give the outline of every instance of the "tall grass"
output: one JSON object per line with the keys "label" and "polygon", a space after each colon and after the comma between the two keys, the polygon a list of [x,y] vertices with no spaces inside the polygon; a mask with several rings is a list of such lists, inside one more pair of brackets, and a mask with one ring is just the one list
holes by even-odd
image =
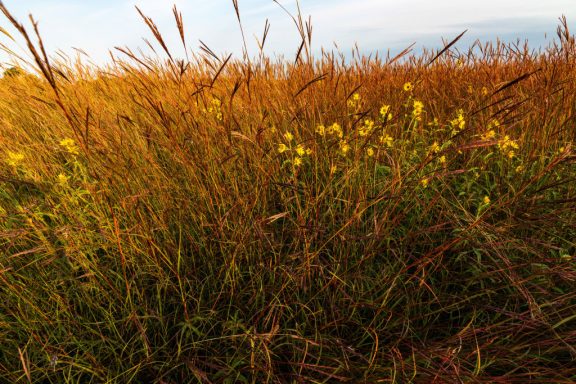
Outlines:
{"label": "tall grass", "polygon": [[[109,66],[100,68],[62,59],[52,62],[1,4],[1,8],[29,42],[37,73],[11,71],[0,82],[0,380],[4,382],[59,383],[318,383],[322,382],[457,383],[568,383],[576,381],[576,244],[576,174],[574,144],[576,137],[576,46],[563,19],[555,43],[538,53],[520,45],[478,42],[465,53],[450,47],[443,52],[396,58],[355,57],[350,64],[340,55],[326,52],[315,59],[309,49],[311,27],[298,16],[294,18],[303,38],[296,61],[221,57],[204,47],[184,61],[174,58],[152,21],[144,16],[163,52],[155,57],[138,56],[124,48]],[[174,12],[185,45],[181,14]]]}

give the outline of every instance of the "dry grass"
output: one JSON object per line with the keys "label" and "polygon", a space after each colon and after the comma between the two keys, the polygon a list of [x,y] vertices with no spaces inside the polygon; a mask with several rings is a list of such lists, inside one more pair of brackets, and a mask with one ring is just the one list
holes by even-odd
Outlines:
{"label": "dry grass", "polygon": [[[0,380],[7,382],[64,383],[233,383],[387,382],[392,383],[567,383],[576,381],[576,312],[575,177],[576,47],[564,21],[556,44],[539,53],[504,43],[476,45],[463,54],[450,47],[434,60],[435,52],[395,60],[358,57],[350,63],[330,52],[315,60],[309,51],[310,25],[296,17],[303,43],[295,62],[221,58],[205,47],[186,61],[175,60],[150,19],[145,19],[168,58],[136,56],[127,50],[107,69],[68,62],[48,62],[41,47],[30,44],[39,74],[9,72],[0,82]],[[180,32],[183,18],[174,10]]]}

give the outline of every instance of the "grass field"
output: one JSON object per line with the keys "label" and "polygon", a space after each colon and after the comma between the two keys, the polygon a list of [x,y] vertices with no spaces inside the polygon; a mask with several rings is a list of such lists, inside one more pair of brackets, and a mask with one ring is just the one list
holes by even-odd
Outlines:
{"label": "grass field", "polygon": [[576,383],[576,44],[563,19],[554,44],[537,53],[522,45],[495,43],[477,44],[464,53],[455,49],[391,58],[344,57],[334,52],[312,57],[306,25],[296,16],[303,43],[296,59],[222,58],[205,46],[185,61],[175,59],[151,20],[145,19],[157,39],[158,57],[142,57],[125,50],[106,69],[71,61],[47,59],[33,32],[19,31],[28,41],[36,70],[8,70],[0,81],[0,382],[5,383],[554,383]]}

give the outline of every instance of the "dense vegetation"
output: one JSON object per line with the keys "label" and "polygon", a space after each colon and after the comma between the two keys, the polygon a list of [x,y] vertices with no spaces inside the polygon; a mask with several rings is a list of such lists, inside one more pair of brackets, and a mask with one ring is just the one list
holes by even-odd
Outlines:
{"label": "dense vegetation", "polygon": [[174,59],[151,21],[146,18],[167,58],[137,56],[126,49],[109,67],[99,68],[61,59],[49,61],[26,33],[37,71],[13,70],[0,80],[0,381],[5,382],[60,383],[318,383],[322,382],[443,383],[567,383],[576,381],[576,150],[576,46],[564,20],[555,43],[542,52],[530,52],[526,46],[478,43],[464,53],[451,46],[443,52],[383,59],[354,56],[351,62],[329,52],[316,59],[309,53],[309,31],[297,16],[303,42],[296,61],[219,57],[205,47],[185,61]]}

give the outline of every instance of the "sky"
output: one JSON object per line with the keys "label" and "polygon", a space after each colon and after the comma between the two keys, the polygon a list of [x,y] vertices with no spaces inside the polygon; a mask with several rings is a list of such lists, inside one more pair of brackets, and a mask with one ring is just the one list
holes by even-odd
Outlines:
{"label": "sky", "polygon": [[[499,38],[505,41],[528,40],[533,48],[545,46],[555,39],[559,16],[566,15],[570,27],[576,27],[576,0],[485,0],[479,1],[413,0],[299,0],[302,15],[311,17],[313,29],[312,49],[317,54],[322,46],[327,50],[339,50],[348,56],[356,43],[363,54],[378,53],[385,55],[388,50],[394,55],[414,42],[416,53],[423,48],[434,49],[442,48],[443,40],[449,41],[465,30],[469,30],[458,44],[464,51],[474,40],[493,41]],[[90,56],[84,60],[100,65],[110,61],[110,51],[121,57],[114,47],[128,47],[134,51],[140,48],[147,52],[143,38],[153,41],[153,37],[136,10],[135,5],[154,20],[169,46],[176,56],[183,57],[184,53],[172,12],[173,4],[182,13],[188,49],[197,52],[201,40],[220,56],[229,53],[241,58],[242,40],[232,0],[0,0],[23,23],[30,28],[28,14],[32,14],[39,23],[40,32],[50,56],[60,51],[73,58],[79,54],[72,48],[80,48]],[[293,58],[301,41],[293,22],[283,9],[272,0],[238,0],[241,18],[251,57],[258,54],[256,39],[260,39],[267,19],[271,26],[265,48],[267,55]],[[18,39],[19,45],[0,32],[0,42],[21,54],[25,54],[24,44]],[[297,0],[278,0],[293,15],[297,12]],[[15,31],[0,13],[0,26],[15,36]],[[8,56],[0,50],[0,63],[8,67]]]}

